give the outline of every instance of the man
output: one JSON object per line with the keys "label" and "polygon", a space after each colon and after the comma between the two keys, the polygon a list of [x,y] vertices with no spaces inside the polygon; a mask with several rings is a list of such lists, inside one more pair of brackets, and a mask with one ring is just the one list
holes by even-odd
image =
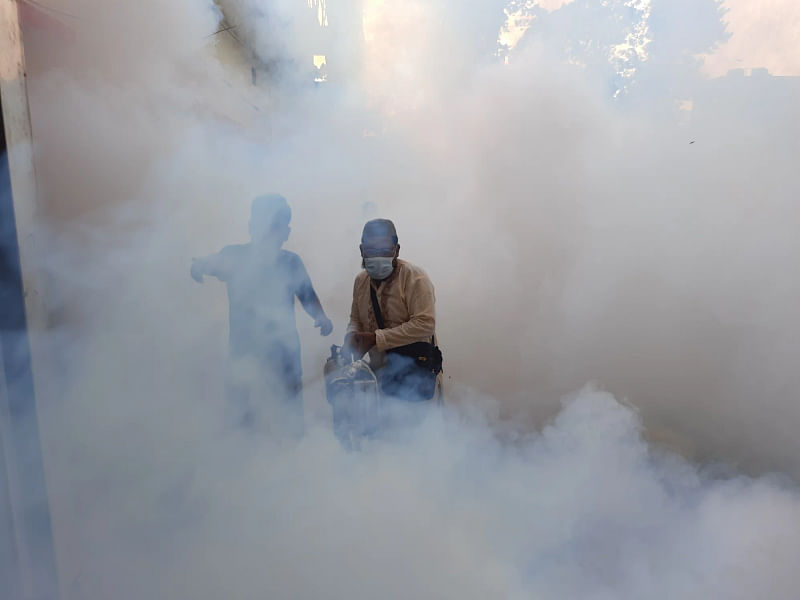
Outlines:
{"label": "man", "polygon": [[379,379],[384,394],[405,400],[428,400],[433,397],[441,367],[441,355],[435,345],[435,301],[434,288],[426,273],[419,267],[398,258],[400,247],[395,227],[391,220],[377,219],[367,222],[363,230],[360,248],[364,270],[355,279],[350,320],[344,346],[357,355],[370,352],[370,363]]}
{"label": "man", "polygon": [[191,276],[201,284],[205,275],[213,276],[226,283],[229,301],[230,353],[227,387],[229,397],[238,404],[244,424],[252,425],[257,412],[270,399],[278,410],[277,417],[296,434],[302,433],[303,414],[301,390],[302,375],[300,345],[296,325],[294,305],[296,296],[324,337],[334,329],[323,309],[300,257],[281,248],[290,235],[291,210],[283,196],[272,194],[255,198],[252,203],[249,227],[251,242],[247,244],[231,245],[208,257],[192,259]]}

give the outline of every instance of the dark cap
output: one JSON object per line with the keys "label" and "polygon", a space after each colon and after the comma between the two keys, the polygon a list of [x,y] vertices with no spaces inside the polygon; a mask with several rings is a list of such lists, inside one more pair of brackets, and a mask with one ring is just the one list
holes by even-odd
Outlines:
{"label": "dark cap", "polygon": [[279,222],[288,224],[291,219],[291,210],[285,198],[281,195],[273,193],[260,196],[253,199],[251,209],[251,220],[255,222],[263,223],[267,224]]}
{"label": "dark cap", "polygon": [[385,219],[374,219],[367,222],[364,227],[361,240],[363,244],[369,239],[390,237],[396,245],[399,242],[394,224],[391,220]]}

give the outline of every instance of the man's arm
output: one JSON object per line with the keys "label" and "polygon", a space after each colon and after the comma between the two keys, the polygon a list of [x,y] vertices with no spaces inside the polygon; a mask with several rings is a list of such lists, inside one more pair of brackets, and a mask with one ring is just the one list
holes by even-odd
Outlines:
{"label": "man's arm", "polygon": [[364,331],[365,327],[359,313],[357,297],[358,293],[358,280],[357,277],[353,287],[353,295],[349,322],[347,328],[347,334],[360,331]]}
{"label": "man's arm", "polygon": [[386,350],[423,340],[430,340],[435,333],[435,297],[433,285],[429,278],[423,273],[415,276],[406,294],[410,317],[408,321],[396,327],[385,329],[380,329],[375,332],[376,340],[376,347],[380,350]]}
{"label": "man's arm", "polygon": [[294,266],[297,283],[296,294],[305,311],[314,319],[314,326],[320,328],[320,332],[322,336],[327,336],[332,332],[333,326],[330,320],[326,315],[308,274],[302,261],[298,255]]}
{"label": "man's arm", "polygon": [[350,352],[358,357],[362,356],[366,352],[374,345],[375,333],[366,331],[367,327],[362,318],[359,309],[359,277],[356,277],[353,288],[353,297],[351,306],[350,317],[344,342],[344,347],[346,352]]}
{"label": "man's arm", "polygon": [[230,269],[229,263],[230,261],[224,249],[217,253],[204,257],[193,258],[190,273],[193,279],[199,283],[203,283],[203,279],[206,275],[215,277],[223,281],[227,280]]}

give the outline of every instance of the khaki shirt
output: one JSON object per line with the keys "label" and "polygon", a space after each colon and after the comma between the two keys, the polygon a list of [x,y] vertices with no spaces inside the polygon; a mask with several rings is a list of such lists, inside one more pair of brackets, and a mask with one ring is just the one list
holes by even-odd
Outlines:
{"label": "khaki shirt", "polygon": [[375,288],[385,327],[379,330],[372,306],[369,288],[374,283],[365,271],[360,272],[355,279],[350,319],[347,331],[376,332],[376,352],[370,352],[371,361],[381,363],[384,350],[417,342],[430,342],[435,333],[435,298],[433,285],[426,273],[422,269],[403,260],[397,258],[397,265],[390,277],[378,284]]}

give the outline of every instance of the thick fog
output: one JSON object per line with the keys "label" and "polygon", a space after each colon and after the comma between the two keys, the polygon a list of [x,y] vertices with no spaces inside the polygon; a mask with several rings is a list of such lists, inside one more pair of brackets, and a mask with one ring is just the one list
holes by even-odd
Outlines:
{"label": "thick fog", "polygon": [[[458,3],[442,0],[351,3],[255,2],[48,0],[49,14],[65,28],[26,25],[25,44],[41,214],[35,265],[48,308],[48,330],[33,332],[36,384],[61,588],[64,598],[490,598],[792,598],[800,552],[800,453],[797,355],[800,351],[800,214],[796,165],[800,124],[798,81],[755,71],[709,80],[698,57],[726,40],[722,9],[715,1]],[[328,347],[344,338],[364,220],[389,217],[397,224],[402,257],[426,269],[437,289],[437,329],[444,354],[447,402],[417,428],[397,432],[349,454],[335,440],[320,379]],[[288,248],[302,257],[336,331],[323,339],[298,305],[297,318],[303,353],[306,436],[298,442],[273,429],[241,432],[229,420],[223,389],[227,351],[227,300],[223,283],[190,279],[191,259],[247,240],[250,201],[267,191],[284,194],[294,210]],[[509,26],[504,7],[531,26],[513,47],[496,41]],[[314,54],[326,55],[329,80],[314,86]]]}

